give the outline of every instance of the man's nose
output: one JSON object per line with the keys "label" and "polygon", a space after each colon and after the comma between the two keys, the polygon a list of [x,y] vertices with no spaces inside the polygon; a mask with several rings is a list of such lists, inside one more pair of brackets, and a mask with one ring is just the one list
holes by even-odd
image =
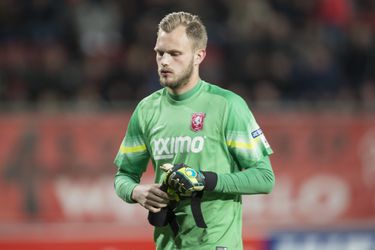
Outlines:
{"label": "man's nose", "polygon": [[161,56],[160,61],[161,65],[164,66],[165,66],[169,65],[170,61],[170,55],[167,53],[165,53]]}

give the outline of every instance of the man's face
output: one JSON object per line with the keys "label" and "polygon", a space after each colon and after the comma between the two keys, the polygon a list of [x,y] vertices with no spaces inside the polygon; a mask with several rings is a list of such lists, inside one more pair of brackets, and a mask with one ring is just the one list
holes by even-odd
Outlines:
{"label": "man's face", "polygon": [[186,84],[190,79],[194,70],[194,56],[193,41],[188,38],[185,31],[185,27],[179,26],[171,32],[167,33],[161,30],[159,32],[155,47],[157,66],[158,64],[158,71],[161,85],[172,89],[176,89]]}

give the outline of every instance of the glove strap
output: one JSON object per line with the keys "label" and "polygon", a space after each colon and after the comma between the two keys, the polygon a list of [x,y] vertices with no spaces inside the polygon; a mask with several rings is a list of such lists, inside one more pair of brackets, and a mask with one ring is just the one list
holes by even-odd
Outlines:
{"label": "glove strap", "polygon": [[194,194],[191,199],[191,208],[193,217],[197,226],[201,228],[207,228],[207,226],[204,220],[201,207],[201,199],[203,195],[203,191],[201,191]]}
{"label": "glove strap", "polygon": [[[203,191],[198,192],[194,193],[191,199],[191,208],[193,217],[197,226],[201,228],[207,228],[202,212],[201,205],[201,199],[203,195]],[[202,171],[202,173],[205,177],[205,190],[212,191],[213,191],[216,186],[217,182],[217,174],[213,172],[206,172]]]}
{"label": "glove strap", "polygon": [[218,178],[216,173],[208,171],[201,171],[202,173],[205,177],[205,190],[209,191],[213,191],[215,189],[217,182]]}
{"label": "glove strap", "polygon": [[173,209],[176,207],[176,203],[174,202],[172,202],[168,208],[168,222],[172,230],[175,237],[176,237],[179,231],[179,225],[178,225],[176,217],[174,211],[173,213]]}
{"label": "glove strap", "polygon": [[166,207],[162,208],[160,212],[156,213],[149,212],[148,219],[149,223],[154,226],[157,227],[163,227],[168,225],[169,224],[175,236],[177,235],[179,230],[179,226],[177,222],[175,214],[173,210],[177,204],[173,202]]}
{"label": "glove strap", "polygon": [[[169,207],[163,207],[160,212],[155,213],[149,212],[148,216],[148,220],[150,224],[159,227],[165,226],[168,224],[169,220],[170,213],[169,211]],[[162,184],[160,188],[162,191],[167,192],[167,188],[168,188],[166,184]]]}

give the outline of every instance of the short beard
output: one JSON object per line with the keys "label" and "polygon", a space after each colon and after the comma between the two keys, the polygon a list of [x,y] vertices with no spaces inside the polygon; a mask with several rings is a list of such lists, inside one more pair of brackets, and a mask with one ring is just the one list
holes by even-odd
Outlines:
{"label": "short beard", "polygon": [[164,87],[168,87],[172,89],[177,89],[187,84],[191,78],[192,74],[193,74],[194,66],[193,60],[191,60],[191,62],[186,69],[182,72],[181,76],[174,81],[172,82],[170,82],[161,76],[160,77],[160,84]]}

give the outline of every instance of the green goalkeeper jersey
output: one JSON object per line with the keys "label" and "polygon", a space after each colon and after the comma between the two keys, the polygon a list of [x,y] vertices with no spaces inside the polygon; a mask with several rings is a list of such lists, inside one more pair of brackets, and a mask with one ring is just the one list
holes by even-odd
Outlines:
{"label": "green goalkeeper jersey", "polygon": [[129,122],[127,131],[115,160],[118,171],[115,178],[115,188],[118,195],[127,202],[134,203],[131,197],[134,187],[139,184],[142,175],[151,159],[155,172],[155,182],[161,183],[162,172],[158,167],[165,163],[183,163],[198,170],[215,172],[218,176],[218,181],[214,191],[205,191],[202,198],[201,209],[208,228],[201,228],[196,226],[188,199],[180,201],[174,211],[179,225],[179,230],[176,237],[169,226],[155,228],[154,237],[156,248],[165,250],[170,249],[216,249],[216,247],[224,247],[235,250],[242,249],[242,217],[241,194],[248,194],[269,193],[274,184],[274,175],[268,157],[272,151],[263,133],[244,100],[232,92],[208,83],[201,80],[193,89],[179,96],[171,95],[166,88],[159,90],[142,100],[136,108]]}

